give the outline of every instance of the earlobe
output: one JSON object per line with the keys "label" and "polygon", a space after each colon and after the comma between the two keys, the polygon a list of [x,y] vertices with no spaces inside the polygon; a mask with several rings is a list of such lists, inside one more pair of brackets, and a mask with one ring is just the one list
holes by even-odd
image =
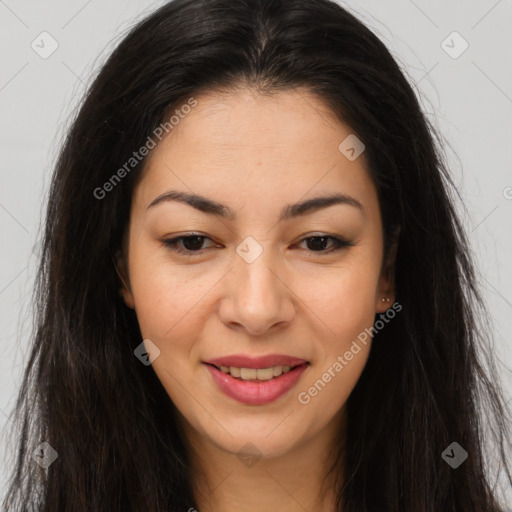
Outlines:
{"label": "earlobe", "polygon": [[394,302],[394,293],[390,293],[392,294],[382,295],[378,294],[376,308],[376,313],[383,313],[389,309],[392,305]]}
{"label": "earlobe", "polygon": [[394,272],[394,259],[391,259],[382,273],[380,277],[377,296],[376,313],[384,313],[394,302],[395,293]]}
{"label": "earlobe", "polygon": [[391,247],[390,245],[389,253],[380,277],[376,303],[376,313],[382,313],[388,310],[390,306],[394,303],[395,297],[395,268],[399,234],[400,230],[399,227],[393,232]]}
{"label": "earlobe", "polygon": [[121,286],[119,290],[119,294],[123,299],[126,306],[134,310],[134,302],[133,298],[129,284],[129,280],[127,271],[124,259],[120,250],[116,253],[116,257],[114,261],[114,265],[119,278]]}

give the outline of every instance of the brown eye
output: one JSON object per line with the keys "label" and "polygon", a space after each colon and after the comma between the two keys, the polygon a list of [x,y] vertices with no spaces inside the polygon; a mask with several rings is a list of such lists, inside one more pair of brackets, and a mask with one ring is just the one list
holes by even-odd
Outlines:
{"label": "brown eye", "polygon": [[[352,243],[333,236],[314,236],[302,239],[301,243],[306,242],[307,249],[313,252],[318,252],[329,253],[335,251],[344,247],[352,246]],[[329,248],[328,246],[330,240],[332,244]]]}
{"label": "brown eye", "polygon": [[[207,236],[193,234],[195,235],[185,235],[162,241],[170,249],[178,253],[193,256],[194,254],[201,254],[207,247],[203,247],[204,242],[211,239]],[[326,235],[321,236],[315,236],[304,238],[300,243],[306,243],[306,250],[316,253],[325,254],[333,252],[342,248],[352,246],[353,243],[334,236]],[[220,247],[214,244],[209,247]]]}
{"label": "brown eye", "polygon": [[205,240],[211,240],[207,237],[202,235],[186,235],[184,236],[180,236],[172,239],[164,240],[163,243],[172,250],[182,254],[195,253],[200,253],[205,249],[202,247]]}

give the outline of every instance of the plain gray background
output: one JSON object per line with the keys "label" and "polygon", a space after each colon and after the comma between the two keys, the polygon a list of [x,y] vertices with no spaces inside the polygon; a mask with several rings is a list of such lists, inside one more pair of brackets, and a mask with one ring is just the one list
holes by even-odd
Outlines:
{"label": "plain gray background", "polygon": [[[510,266],[512,209],[512,31],[512,0],[435,1],[415,0],[340,2],[374,30],[398,60],[420,95],[424,110],[448,142],[447,151],[453,179],[461,192],[466,208],[461,214],[476,254],[485,298],[494,321],[495,351],[500,361],[512,368],[512,270]],[[0,0],[1,39],[3,58],[0,73],[1,132],[0,199],[1,254],[0,285],[0,429],[6,427],[27,357],[31,324],[29,308],[36,267],[36,247],[51,170],[71,112],[78,104],[92,76],[129,26],[164,2],[138,0],[101,2],[97,0],[56,0],[40,1]],[[0,498],[6,482],[5,432],[1,441]],[[512,382],[507,379],[506,388],[509,401],[512,396]],[[53,44],[59,45],[51,55],[45,56]]]}

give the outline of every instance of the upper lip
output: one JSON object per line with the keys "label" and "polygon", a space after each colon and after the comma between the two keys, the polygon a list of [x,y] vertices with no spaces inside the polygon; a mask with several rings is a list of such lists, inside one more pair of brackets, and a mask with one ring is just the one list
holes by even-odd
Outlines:
{"label": "upper lip", "polygon": [[271,354],[260,356],[252,356],[241,354],[236,354],[228,356],[206,360],[205,363],[214,365],[219,367],[222,366],[244,368],[249,368],[260,369],[269,368],[275,366],[296,366],[309,362],[305,360],[294,356],[278,354]]}

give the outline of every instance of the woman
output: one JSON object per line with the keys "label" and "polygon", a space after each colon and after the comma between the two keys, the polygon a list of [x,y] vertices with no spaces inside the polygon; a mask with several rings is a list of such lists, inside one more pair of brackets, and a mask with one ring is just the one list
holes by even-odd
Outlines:
{"label": "woman", "polygon": [[[511,479],[506,460],[510,440],[503,402],[493,373],[492,358],[483,358],[479,315],[483,313],[467,243],[451,198],[452,186],[431,129],[409,84],[382,43],[346,10],[327,0],[207,0],[173,0],[137,25],[113,53],[93,83],[67,137],[52,180],[37,293],[37,332],[15,412],[20,430],[18,459],[4,506],[7,510],[74,511],[189,511],[262,510],[370,512],[381,511],[500,511],[489,462]],[[495,443],[491,460],[485,459],[484,442]]]}

